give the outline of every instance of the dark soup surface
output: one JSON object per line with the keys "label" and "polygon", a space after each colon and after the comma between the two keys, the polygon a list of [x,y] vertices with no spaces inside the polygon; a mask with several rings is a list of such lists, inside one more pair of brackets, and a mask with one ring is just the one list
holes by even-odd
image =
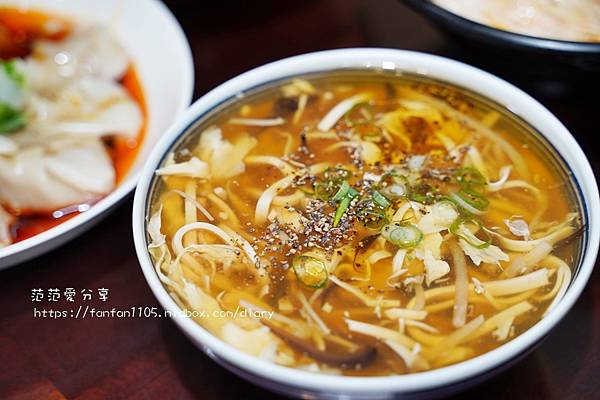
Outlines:
{"label": "dark soup surface", "polygon": [[472,93],[414,76],[372,72],[349,71],[284,80],[255,90],[218,107],[190,129],[191,133],[178,142],[158,170],[148,212],[149,249],[161,281],[181,307],[187,309],[204,328],[240,350],[284,366],[336,374],[368,376],[413,373],[456,363],[487,352],[520,335],[547,314],[563,296],[579,260],[580,224],[579,208],[573,185],[561,164],[536,133],[515,116]]}

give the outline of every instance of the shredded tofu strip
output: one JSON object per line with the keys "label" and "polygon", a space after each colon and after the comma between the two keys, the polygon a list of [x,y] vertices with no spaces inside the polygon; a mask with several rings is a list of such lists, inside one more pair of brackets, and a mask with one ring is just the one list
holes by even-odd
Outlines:
{"label": "shredded tofu strip", "polygon": [[562,271],[562,281],[559,289],[557,294],[554,298],[552,302],[548,307],[542,316],[545,316],[556,307],[557,304],[561,301],[565,294],[569,286],[572,277],[572,273],[568,265],[564,261],[559,258],[555,256],[548,256],[545,261],[551,263],[559,268],[560,271]]}
{"label": "shredded tofu strip", "polygon": [[277,196],[272,199],[272,204],[276,206],[295,206],[303,203],[306,199],[306,195],[302,191],[298,190],[292,194],[283,196]]}
{"label": "shredded tofu strip", "polygon": [[414,299],[415,301],[408,304],[408,308],[410,308],[418,310],[423,310],[425,307],[427,299],[425,295],[425,292],[423,287],[421,283],[419,283],[414,285],[415,296]]}
{"label": "shredded tofu strip", "polygon": [[546,242],[552,245],[570,236],[575,232],[575,228],[571,226],[564,226],[557,229],[548,235],[538,239],[532,240],[519,240],[509,239],[491,230],[487,230],[487,232],[498,238],[503,248],[511,251],[520,252],[530,252],[542,242]]}
{"label": "shredded tofu strip", "polygon": [[478,238],[462,223],[459,227],[459,232],[462,236],[459,240],[459,245],[463,250],[471,259],[474,264],[478,266],[483,262],[486,263],[495,264],[499,265],[499,261],[509,261],[510,257],[497,246],[489,244],[486,248],[478,248],[472,244],[479,245],[485,243]]}
{"label": "shredded tofu strip", "polygon": [[404,362],[409,369],[425,369],[430,368],[426,361],[422,359],[418,352],[411,351],[408,347],[397,342],[389,339],[384,341],[388,347],[401,357]]}
{"label": "shredded tofu strip", "polygon": [[194,178],[209,178],[209,167],[207,163],[195,157],[193,157],[189,160],[181,163],[176,163],[168,165],[155,171],[155,174],[159,176],[180,176]]}
{"label": "shredded tofu strip", "polygon": [[512,170],[512,166],[508,165],[502,167],[499,172],[499,178],[498,180],[493,182],[489,182],[487,185],[487,190],[492,191],[496,191],[502,189],[504,185],[507,181],[509,177]]}
{"label": "shredded tofu strip", "polygon": [[239,220],[236,213],[232,210],[230,206],[221,198],[213,193],[209,193],[206,197],[212,203],[223,212],[227,215],[227,219],[235,226],[239,225]]}
{"label": "shredded tofu strip", "polygon": [[474,145],[468,146],[467,156],[471,163],[484,177],[487,180],[489,176],[487,169],[479,151]]}
{"label": "shredded tofu strip", "polygon": [[[481,282],[481,285],[486,292],[493,296],[506,296],[521,293],[540,288],[549,284],[549,270],[546,268],[542,268],[531,273],[517,277],[501,280]],[[428,301],[436,299],[446,299],[454,295],[456,289],[454,285],[445,286],[429,289],[424,292],[424,299]],[[408,303],[407,308],[415,308],[419,297],[417,293]],[[469,294],[475,294],[475,285],[469,284]]]}
{"label": "shredded tofu strip", "polygon": [[342,281],[333,275],[329,275],[329,279],[338,286],[352,294],[359,299],[366,305],[370,307],[400,307],[400,301],[398,300],[384,299],[380,300],[374,299],[365,294],[358,288],[354,287],[354,286]]}
{"label": "shredded tofu strip", "polygon": [[297,292],[297,296],[303,307],[305,311],[308,315],[324,334],[329,335],[331,331],[319,316],[313,309],[302,292]]}
{"label": "shredded tofu strip", "polygon": [[430,325],[423,322],[409,319],[403,319],[399,320],[399,322],[404,325],[409,326],[413,326],[418,328],[426,332],[435,333],[439,333],[438,329]]}
{"label": "shredded tofu strip", "polygon": [[[196,182],[193,180],[188,180],[185,186],[184,207],[184,215],[186,224],[193,223],[198,221],[197,215],[197,211],[198,207],[193,203],[198,203],[191,200],[196,200]],[[185,236],[184,241],[185,246],[186,245],[198,243],[197,232],[189,232],[187,236]]]}
{"label": "shredded tofu strip", "polygon": [[422,320],[426,318],[428,313],[424,310],[418,310],[402,308],[392,308],[385,311],[384,313],[387,318],[394,319]]}
{"label": "shredded tofu strip", "polygon": [[367,259],[367,262],[372,265],[377,263],[379,261],[388,258],[392,256],[392,254],[386,250],[377,250],[379,251],[375,251],[371,254],[369,256]]}
{"label": "shredded tofu strip", "polygon": [[349,98],[342,101],[332,108],[322,119],[317,126],[320,131],[325,132],[329,131],[337,122],[341,118],[356,105],[364,102],[369,100],[371,96],[366,93],[362,93],[353,96]]}
{"label": "shredded tofu strip", "polygon": [[148,226],[147,230],[151,240],[151,243],[147,246],[151,249],[154,248],[158,248],[166,244],[166,235],[162,234],[161,231],[162,205],[159,208],[151,217],[148,222]]}
{"label": "shredded tofu strip", "polygon": [[447,336],[434,346],[423,350],[427,358],[434,358],[441,354],[450,350],[461,343],[467,340],[471,334],[477,330],[484,322],[485,319],[483,315],[479,315],[479,316],[470,321]]}
{"label": "shredded tofu strip", "polygon": [[454,327],[460,327],[465,326],[467,315],[469,288],[469,279],[467,269],[466,259],[460,248],[453,240],[450,245],[455,276],[455,301],[453,309],[453,314],[452,323]]}
{"label": "shredded tofu strip", "polygon": [[293,181],[293,177],[287,176],[274,183],[262,193],[257,202],[255,213],[255,223],[258,225],[262,225],[267,219],[272,201],[277,196],[279,192],[285,189],[291,185]]}
{"label": "shredded tofu strip", "polygon": [[376,144],[366,141],[343,141],[330,145],[325,148],[325,152],[331,152],[341,148],[346,148],[346,147],[358,149],[359,150],[361,159],[368,164],[374,164],[378,162],[382,159],[382,153],[380,148]]}
{"label": "shredded tofu strip", "polygon": [[213,222],[214,218],[207,209],[202,206],[198,201],[189,194],[176,189],[175,189],[171,191],[175,193],[176,193],[187,201],[194,205],[208,220],[208,221]]}
{"label": "shredded tofu strip", "polygon": [[251,126],[258,126],[263,127],[276,126],[285,124],[286,120],[280,117],[276,117],[278,118],[264,119],[242,118],[231,118],[228,122],[229,124]]}
{"label": "shredded tofu strip", "polygon": [[552,252],[553,246],[549,243],[545,241],[541,241],[538,245],[526,254],[518,255],[513,257],[508,268],[504,271],[503,275],[507,277],[513,277],[517,275],[527,273],[542,260]]}
{"label": "shredded tofu strip", "polygon": [[310,336],[310,329],[307,325],[303,323],[287,317],[281,314],[271,310],[268,310],[255,304],[249,302],[243,299],[239,299],[239,305],[242,307],[253,311],[258,312],[262,315],[268,315],[271,320],[279,322],[289,326],[294,329],[294,333],[298,336],[306,338],[306,337]]}
{"label": "shredded tofu strip", "polygon": [[256,156],[248,156],[243,160],[247,164],[267,164],[272,166],[280,170],[283,174],[287,175],[291,175],[294,171],[293,167],[292,167],[284,161],[277,157],[271,156]]}
{"label": "shredded tofu strip", "polygon": [[0,155],[4,155],[8,156],[13,155],[18,152],[19,148],[19,147],[15,141],[3,135],[0,135]]}
{"label": "shredded tofu strip", "polygon": [[346,319],[347,326],[350,331],[368,336],[374,337],[381,340],[391,340],[408,347],[413,348],[416,343],[414,340],[403,334],[398,331],[363,322],[349,319]]}
{"label": "shredded tofu strip", "polygon": [[392,274],[388,278],[386,282],[390,286],[394,286],[394,280],[402,275],[408,271],[403,269],[403,265],[404,261],[407,251],[406,249],[399,249],[394,256],[392,260]]}
{"label": "shredded tofu strip", "polygon": [[526,275],[523,275],[518,277],[494,281],[482,282],[484,289],[493,296],[502,296],[514,294],[545,286],[549,284],[549,272],[546,268],[542,268]]}
{"label": "shredded tofu strip", "polygon": [[[523,301],[508,308],[494,315],[484,322],[468,339],[472,340],[487,334],[494,330],[507,325],[510,327],[516,317],[533,309],[533,307],[528,301]],[[502,340],[506,339],[505,336]]]}
{"label": "shredded tofu strip", "polygon": [[308,100],[308,95],[304,93],[299,96],[298,103],[298,107],[294,114],[293,119],[293,124],[297,124],[302,116],[306,107]]}
{"label": "shredded tofu strip", "polygon": [[[182,241],[184,235],[188,232],[195,230],[203,230],[211,232],[232,246],[241,247],[247,255],[249,261],[254,265],[260,265],[258,256],[250,244],[244,239],[240,237],[235,239],[220,228],[212,224],[201,222],[194,222],[196,223],[187,224],[178,229],[172,240],[172,246],[177,256],[184,250],[184,247]],[[260,269],[264,275],[264,270],[261,267]]]}

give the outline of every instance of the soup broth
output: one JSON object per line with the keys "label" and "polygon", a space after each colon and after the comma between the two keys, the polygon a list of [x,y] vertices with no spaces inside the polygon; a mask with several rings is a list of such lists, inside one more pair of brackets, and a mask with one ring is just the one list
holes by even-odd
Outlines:
{"label": "soup broth", "polygon": [[368,376],[413,373],[459,362],[492,350],[525,331],[542,318],[563,296],[579,259],[581,225],[577,197],[563,165],[522,121],[497,106],[471,93],[416,76],[350,71],[277,82],[225,103],[192,126],[159,168],[148,211],[149,249],[161,281],[182,308],[204,313],[195,320],[219,338],[243,351],[285,366],[336,374]]}

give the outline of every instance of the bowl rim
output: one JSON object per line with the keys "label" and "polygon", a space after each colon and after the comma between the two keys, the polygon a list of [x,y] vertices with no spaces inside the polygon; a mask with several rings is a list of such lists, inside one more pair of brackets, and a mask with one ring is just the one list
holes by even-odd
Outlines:
{"label": "bowl rim", "polygon": [[[24,240],[9,245],[0,249],[0,270],[1,270],[36,257],[52,249],[89,228],[110,210],[126,198],[135,189],[143,167],[139,166],[137,171],[130,170],[122,181],[118,183],[114,190],[94,204],[88,210],[73,217],[49,229]],[[175,32],[177,44],[180,49],[180,72],[182,77],[184,90],[181,94],[176,109],[180,115],[190,104],[193,98],[194,83],[195,79],[193,58],[190,46],[183,29],[174,15],[162,1],[156,0],[145,0],[145,6],[153,7],[167,20]]]}
{"label": "bowl rim", "polygon": [[[347,393],[367,395],[380,391],[395,393],[421,391],[448,385],[484,374],[511,360],[543,339],[572,306],[584,288],[594,266],[600,239],[600,202],[597,185],[590,165],[578,144],[561,122],[542,105],[524,92],[509,83],[486,72],[454,60],[428,54],[404,50],[377,48],[350,48],[309,53],[269,63],[244,73],[220,85],[201,97],[172,126],[156,146],[146,163],[135,194],[132,221],[135,247],[143,273],[152,291],[162,306],[168,311],[179,328],[211,357],[219,359],[251,374],[292,388],[305,389],[315,392]],[[464,362],[426,372],[380,377],[352,377],[324,375],[281,366],[247,354],[224,342],[181,313],[180,308],[169,295],[158,278],[146,247],[146,208],[150,187],[155,171],[174,142],[187,132],[188,127],[221,102],[253,87],[281,78],[295,76],[313,72],[328,71],[345,68],[371,68],[392,69],[420,74],[467,88],[502,105],[536,128],[564,159],[580,184],[581,196],[588,225],[588,239],[584,249],[579,269],[563,299],[547,316],[521,335],[494,350]],[[523,113],[532,113],[529,117]]]}
{"label": "bowl rim", "polygon": [[414,9],[431,17],[436,20],[443,21],[459,29],[468,31],[478,40],[498,43],[503,41],[505,45],[510,44],[523,49],[557,53],[580,53],[600,55],[600,42],[593,42],[573,41],[529,35],[512,31],[499,29],[471,19],[464,17],[434,3],[430,0],[401,0]]}

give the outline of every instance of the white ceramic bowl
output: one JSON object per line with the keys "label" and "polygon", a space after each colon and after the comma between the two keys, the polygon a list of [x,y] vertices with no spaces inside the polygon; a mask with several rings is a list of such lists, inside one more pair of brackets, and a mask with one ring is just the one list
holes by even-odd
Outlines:
{"label": "white ceramic bowl", "polygon": [[[397,397],[406,398],[420,398],[452,393],[474,384],[506,368],[532,350],[566,314],[582,291],[592,271],[597,254],[600,235],[600,208],[598,190],[591,168],[579,146],[564,126],[544,107],[528,95],[506,82],[485,72],[455,61],[430,55],[406,51],[386,49],[344,49],[307,54],[278,61],[247,72],[219,86],[195,102],[157,145],[144,168],[135,196],[133,215],[133,230],[136,248],[143,272],[152,290],[164,308],[171,312],[175,322],[194,343],[211,357],[230,370],[256,384],[275,391],[305,398],[356,398],[373,399]],[[234,348],[207,332],[197,323],[178,312],[178,308],[158,279],[147,251],[146,230],[148,193],[157,167],[174,142],[185,132],[187,127],[218,104],[250,88],[278,79],[308,73],[335,70],[345,68],[380,68],[421,74],[469,89],[503,105],[533,126],[555,147],[571,169],[574,177],[579,184],[582,199],[585,205],[583,210],[587,231],[582,262],[565,296],[556,308],[533,327],[501,347],[468,361],[435,370],[407,375],[384,377],[345,377],[324,375],[283,367],[255,358]]]}
{"label": "white ceramic bowl", "polygon": [[0,270],[7,267],[42,254],[66,242],[88,229],[133,190],[137,182],[143,163],[158,140],[175,119],[191,102],[194,84],[194,73],[191,51],[185,36],[177,21],[164,4],[157,0],[0,0],[0,6],[24,7],[69,17],[76,21],[89,22],[97,22],[109,24],[132,58],[143,88],[148,114],[147,129],[143,143],[136,160],[125,178],[114,191],[97,203],[89,210],[51,229],[26,240],[0,249]]}

